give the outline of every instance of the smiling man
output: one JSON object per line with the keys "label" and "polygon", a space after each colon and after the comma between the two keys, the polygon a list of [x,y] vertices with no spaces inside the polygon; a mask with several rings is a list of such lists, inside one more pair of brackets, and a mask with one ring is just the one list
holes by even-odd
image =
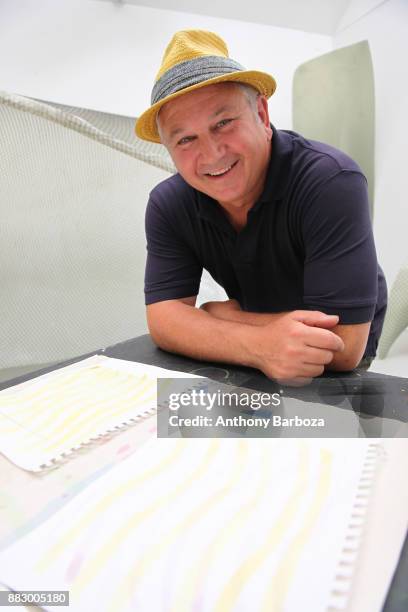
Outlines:
{"label": "smiling man", "polygon": [[[302,384],[330,369],[345,371],[367,366],[375,355],[386,307],[386,284],[377,262],[369,213],[366,181],[358,166],[344,154],[330,146],[308,140],[296,133],[276,129],[270,124],[267,99],[277,87],[272,76],[258,71],[249,71],[230,58],[224,42],[214,33],[194,30],[178,32],[167,47],[152,93],[152,105],[138,120],[135,131],[140,138],[165,144],[179,172],[153,189],[146,212],[147,258],[145,285],[148,324],[153,339],[161,348],[204,360],[228,362],[258,368],[271,378]],[[195,305],[203,267],[227,290],[228,302],[208,302],[199,309]]]}
{"label": "smiling man", "polygon": [[269,124],[267,102],[265,97],[257,97],[256,91],[234,83],[218,83],[186,94],[163,107],[158,118],[158,127],[161,140],[168,149],[179,172],[186,182],[197,190],[211,196],[221,207],[234,227],[239,230],[246,226],[247,214],[262,193],[271,153],[272,130]]}

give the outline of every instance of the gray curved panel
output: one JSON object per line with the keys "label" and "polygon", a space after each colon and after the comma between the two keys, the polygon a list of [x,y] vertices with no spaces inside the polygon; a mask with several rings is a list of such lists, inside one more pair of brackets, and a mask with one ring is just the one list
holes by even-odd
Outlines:
{"label": "gray curved panel", "polygon": [[372,216],[373,216],[374,186],[375,108],[374,75],[368,41],[363,41],[356,44],[335,50],[300,65],[296,70],[293,81],[293,129],[309,138],[330,144],[345,152],[359,164],[367,178]]}

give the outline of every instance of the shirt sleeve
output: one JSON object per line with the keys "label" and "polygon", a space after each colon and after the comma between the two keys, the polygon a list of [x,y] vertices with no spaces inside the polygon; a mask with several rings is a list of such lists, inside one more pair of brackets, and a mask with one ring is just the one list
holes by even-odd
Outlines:
{"label": "shirt sleeve", "polygon": [[161,301],[194,296],[198,294],[202,271],[202,267],[197,260],[194,252],[177,229],[175,225],[175,220],[168,217],[151,196],[146,209],[145,226],[147,245],[147,256],[145,272],[145,301],[146,305]]}
{"label": "shirt sleeve", "polygon": [[308,308],[331,314],[339,314],[341,324],[357,324],[371,321],[374,316],[378,290],[378,267],[369,209],[366,179],[360,172],[343,170],[328,179],[313,200],[304,209],[302,228],[305,251],[304,280],[304,301]]}

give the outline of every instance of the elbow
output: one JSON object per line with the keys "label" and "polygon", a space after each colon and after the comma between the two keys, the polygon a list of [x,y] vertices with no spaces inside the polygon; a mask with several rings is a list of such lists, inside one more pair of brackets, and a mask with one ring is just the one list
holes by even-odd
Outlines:
{"label": "elbow", "polygon": [[353,352],[345,350],[342,352],[335,355],[332,361],[325,368],[332,371],[349,372],[357,368],[363,356],[364,350],[362,350]]}
{"label": "elbow", "polygon": [[163,332],[162,327],[159,322],[152,317],[147,316],[147,323],[150,336],[153,342],[157,347],[166,350],[165,334]]}
{"label": "elbow", "polygon": [[146,319],[150,335],[153,341],[159,348],[172,352],[176,352],[175,348],[179,345],[179,339],[185,330],[185,320],[190,310],[195,310],[196,295],[188,298],[165,300],[147,305],[146,310]]}
{"label": "elbow", "polygon": [[331,362],[327,367],[326,365],[326,369],[330,371],[347,372],[353,371],[358,365],[359,361],[355,361],[343,360],[345,361],[341,361]]}
{"label": "elbow", "polygon": [[363,358],[367,343],[371,322],[352,325],[338,325],[332,331],[338,335],[343,341],[344,346],[343,350],[335,353],[333,359],[326,367],[326,369],[334,371],[349,372],[357,368]]}
{"label": "elbow", "polygon": [[165,336],[164,336],[158,332],[157,331],[153,332],[149,330],[150,336],[153,342],[156,346],[158,348],[168,352],[175,352],[175,350],[172,345],[171,342],[167,341]]}
{"label": "elbow", "polygon": [[162,348],[161,344],[160,336],[155,330],[153,327],[148,325],[148,328],[150,336],[153,342],[158,348]]}
{"label": "elbow", "polygon": [[162,348],[161,343],[162,345],[162,330],[161,332],[162,325],[160,325],[160,319],[155,312],[155,308],[151,306],[147,306],[146,311],[146,320],[149,333],[152,340],[159,348]]}
{"label": "elbow", "polygon": [[170,352],[174,352],[175,343],[177,338],[176,331],[177,326],[174,314],[174,304],[170,302],[161,302],[147,306],[146,313],[147,326],[152,340],[157,347]]}

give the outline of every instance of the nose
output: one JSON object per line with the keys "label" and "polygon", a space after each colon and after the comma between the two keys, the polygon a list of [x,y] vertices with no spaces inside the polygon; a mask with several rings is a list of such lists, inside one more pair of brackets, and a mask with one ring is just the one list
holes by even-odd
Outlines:
{"label": "nose", "polygon": [[207,135],[200,139],[200,146],[199,157],[200,163],[203,168],[203,171],[211,171],[214,164],[220,161],[223,157],[225,155],[226,149],[225,145],[220,142],[215,136],[211,135]]}

